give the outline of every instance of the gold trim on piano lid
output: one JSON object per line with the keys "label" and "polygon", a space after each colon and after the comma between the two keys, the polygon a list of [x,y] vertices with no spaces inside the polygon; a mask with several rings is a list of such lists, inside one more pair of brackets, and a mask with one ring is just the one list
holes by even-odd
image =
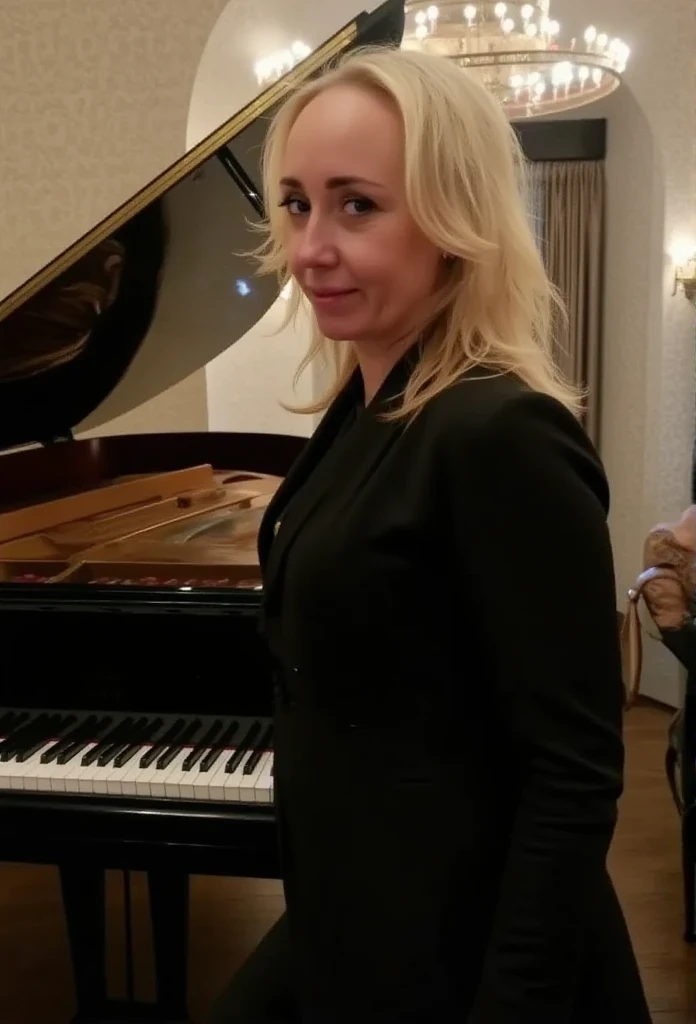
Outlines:
{"label": "gold trim on piano lid", "polygon": [[0,303],[0,322],[43,288],[150,203],[157,199],[217,152],[220,148],[230,142],[254,120],[263,115],[287,93],[308,78],[324,64],[342,52],[357,36],[357,24],[353,22],[320,47],[218,129],[194,147],[183,157],[108,217],[43,268]]}

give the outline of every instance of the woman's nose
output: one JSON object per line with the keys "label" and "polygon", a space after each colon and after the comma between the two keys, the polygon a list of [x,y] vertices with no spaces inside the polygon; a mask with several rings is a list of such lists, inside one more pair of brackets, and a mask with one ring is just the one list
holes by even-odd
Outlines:
{"label": "woman's nose", "polygon": [[323,224],[314,222],[314,224],[307,223],[301,234],[296,240],[296,259],[301,266],[308,267],[319,265],[330,265],[337,261],[337,254],[336,247],[330,233]]}

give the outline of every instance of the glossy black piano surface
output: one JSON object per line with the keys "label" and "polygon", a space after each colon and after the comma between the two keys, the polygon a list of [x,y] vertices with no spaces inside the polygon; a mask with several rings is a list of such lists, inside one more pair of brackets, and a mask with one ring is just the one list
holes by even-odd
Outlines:
{"label": "glossy black piano surface", "polygon": [[[278,283],[253,277],[252,261],[240,254],[259,244],[247,222],[264,218],[258,158],[269,118],[289,86],[308,77],[341,53],[365,43],[400,43],[404,25],[403,0],[391,0],[340,27],[339,8],[350,13],[350,2],[337,5],[337,33],[138,194],[0,303],[0,625],[4,639],[0,676],[0,860],[58,864],[72,953],[80,1023],[115,1019],[105,994],[103,869],[148,870],[158,995],[151,1019],[185,1020],[188,875],[204,873],[277,878],[280,873],[273,807],[273,673],[257,628],[261,589],[255,538],[263,509],[305,442],[299,437],[252,434],[157,434],[74,439],[73,432],[99,426],[148,400],[202,367],[248,331],[278,298]],[[118,1008],[118,1020],[142,1019],[131,1002]],[[222,293],[230,297],[223,321],[212,318]]]}

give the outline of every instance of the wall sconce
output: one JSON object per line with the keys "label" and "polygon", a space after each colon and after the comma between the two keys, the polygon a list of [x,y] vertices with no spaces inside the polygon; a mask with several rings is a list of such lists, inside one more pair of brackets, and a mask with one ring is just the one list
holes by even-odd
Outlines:
{"label": "wall sconce", "polygon": [[675,269],[672,295],[676,296],[680,286],[683,293],[690,302],[696,304],[696,246],[685,241],[681,245],[675,246],[671,254],[672,259]]}
{"label": "wall sconce", "polygon": [[675,271],[674,285],[672,294],[676,295],[680,284],[684,294],[689,301],[693,303],[696,301],[696,255],[683,264],[676,266]]}

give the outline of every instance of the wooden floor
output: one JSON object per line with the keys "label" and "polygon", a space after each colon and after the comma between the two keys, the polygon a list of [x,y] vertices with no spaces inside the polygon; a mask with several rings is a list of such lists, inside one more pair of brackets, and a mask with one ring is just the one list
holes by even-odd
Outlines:
{"label": "wooden floor", "polygon": [[[611,867],[635,942],[655,1024],[692,1024],[696,1019],[696,951],[683,943],[677,816],[669,797],[662,770],[665,731],[670,715],[654,707],[637,707],[627,717],[628,777],[618,833],[611,855]],[[0,865],[0,1020],[3,1024],[68,1024],[73,1008],[71,984],[56,876],[52,869]],[[199,1021],[212,997],[283,910],[279,883],[195,878],[192,901],[192,945],[190,963],[191,1013]],[[142,879],[136,879],[136,917],[138,921],[139,993],[145,1000],[151,996],[151,973]],[[118,950],[118,929],[109,933],[115,947],[110,967],[115,984],[121,985],[123,972]],[[116,910],[119,894],[118,877],[110,880],[110,901]]]}

